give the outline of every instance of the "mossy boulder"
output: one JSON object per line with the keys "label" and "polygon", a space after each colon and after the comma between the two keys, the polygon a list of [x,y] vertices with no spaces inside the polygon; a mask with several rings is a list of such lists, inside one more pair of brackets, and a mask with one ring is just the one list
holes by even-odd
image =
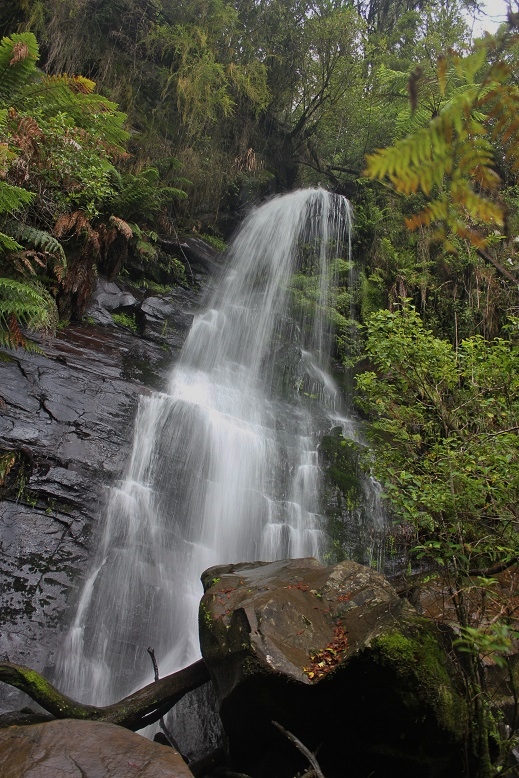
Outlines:
{"label": "mossy boulder", "polygon": [[463,775],[462,760],[467,718],[463,695],[450,657],[451,633],[422,617],[398,595],[381,574],[349,560],[332,567],[323,567],[314,559],[233,565],[209,569],[203,576],[205,592],[200,609],[201,647],[217,692],[233,768],[256,778],[289,778],[309,764],[272,724],[275,720],[315,752],[327,778],[341,778],[345,775],[397,775],[401,778],[455,778]]}

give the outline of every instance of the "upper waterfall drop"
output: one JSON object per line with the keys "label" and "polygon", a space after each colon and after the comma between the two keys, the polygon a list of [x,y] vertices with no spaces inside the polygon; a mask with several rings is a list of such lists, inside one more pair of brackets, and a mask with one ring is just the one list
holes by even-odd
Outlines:
{"label": "upper waterfall drop", "polygon": [[[136,667],[144,667],[143,653],[147,644],[155,648],[163,674],[184,666],[198,657],[197,612],[201,592],[200,573],[217,563],[322,555],[326,548],[326,536],[320,509],[320,473],[317,450],[318,437],[336,424],[335,385],[327,370],[333,335],[328,309],[335,259],[348,250],[352,214],[347,200],[320,189],[300,190],[272,199],[249,214],[228,251],[225,275],[215,287],[204,313],[196,317],[166,391],[141,399],[136,419],[133,451],[125,479],[112,490],[96,561],[82,592],[74,622],[67,636],[60,662],[61,683],[71,695],[104,704],[136,687]],[[312,310],[291,311],[291,277],[302,268],[315,276]],[[311,386],[314,399],[309,401],[300,389]]]}

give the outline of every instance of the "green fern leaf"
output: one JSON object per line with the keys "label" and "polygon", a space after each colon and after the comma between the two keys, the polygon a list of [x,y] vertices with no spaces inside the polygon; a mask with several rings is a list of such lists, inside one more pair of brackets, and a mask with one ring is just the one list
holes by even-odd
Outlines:
{"label": "green fern leaf", "polygon": [[[52,116],[61,111],[73,120],[75,126],[90,133],[95,127],[96,135],[100,136],[101,140],[110,146],[119,153],[123,153],[125,144],[131,135],[123,128],[127,115],[117,109],[117,105],[106,98],[91,91],[95,86],[94,82],[88,80],[63,74],[55,76],[43,76],[41,83],[45,93],[45,102],[39,102],[39,108],[45,116]],[[90,86],[84,88],[85,83]]]}
{"label": "green fern leaf", "polygon": [[24,206],[31,203],[35,196],[34,193],[20,187],[8,184],[4,181],[0,181],[0,215],[12,213],[18,210]]}
{"label": "green fern leaf", "polygon": [[43,332],[54,334],[58,320],[58,314],[55,302],[49,292],[39,282],[22,282],[10,278],[0,277],[0,345],[11,348],[16,348],[20,345],[27,348],[30,344],[19,331],[18,323],[31,332]]}
{"label": "green fern leaf", "polygon": [[5,37],[0,41],[0,105],[7,106],[13,103],[19,93],[36,73],[36,62],[39,57],[39,48],[35,37],[30,31]]}
{"label": "green fern leaf", "polygon": [[22,244],[31,246],[39,251],[53,255],[58,259],[61,266],[66,268],[66,256],[62,245],[57,239],[45,231],[39,230],[20,222],[9,221],[7,225],[12,235]]}
{"label": "green fern leaf", "polygon": [[23,248],[20,244],[15,241],[12,237],[0,232],[0,252],[12,252],[22,250]]}
{"label": "green fern leaf", "polygon": [[[484,195],[497,189],[501,181],[495,169],[495,150],[491,140],[498,140],[504,148],[507,160],[518,169],[519,163],[516,159],[519,140],[519,89],[513,84],[506,83],[510,73],[509,67],[490,67],[494,81],[488,79],[477,85],[476,76],[485,63],[486,51],[484,45],[468,56],[449,54],[451,63],[463,83],[458,85],[441,109],[440,114],[423,127],[387,148],[368,156],[365,175],[381,180],[388,177],[397,192],[408,195],[421,191],[431,200],[422,210],[405,221],[410,230],[439,221],[444,241],[450,233],[467,239],[478,248],[485,244],[485,239],[475,231],[471,223],[503,227],[504,211],[501,202]],[[446,90],[446,58],[440,64],[440,89]],[[443,195],[434,197],[440,191]]]}

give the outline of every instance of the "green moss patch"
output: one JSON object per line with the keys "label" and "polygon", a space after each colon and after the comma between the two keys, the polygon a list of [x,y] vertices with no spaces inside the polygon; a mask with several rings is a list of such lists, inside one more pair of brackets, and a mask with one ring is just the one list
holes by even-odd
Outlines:
{"label": "green moss patch", "polygon": [[349,505],[357,504],[361,496],[361,490],[358,472],[358,457],[355,444],[347,440],[341,435],[325,435],[320,442],[320,451],[323,458],[327,476],[330,482],[339,489]]}
{"label": "green moss patch", "polygon": [[427,706],[433,714],[440,728],[450,732],[455,739],[461,739],[467,727],[467,709],[461,693],[457,686],[454,668],[450,666],[444,638],[435,625],[427,620],[417,619],[406,623],[405,627],[377,637],[371,645],[380,667],[389,668],[396,675],[398,691],[405,706],[409,708]]}

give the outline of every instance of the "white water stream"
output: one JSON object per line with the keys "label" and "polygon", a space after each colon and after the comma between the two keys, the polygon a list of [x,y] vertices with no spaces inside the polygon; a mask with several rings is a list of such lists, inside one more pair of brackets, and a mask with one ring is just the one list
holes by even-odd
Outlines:
{"label": "white water stream", "polygon": [[[346,199],[318,190],[300,190],[272,200],[250,214],[229,249],[225,275],[215,289],[204,313],[196,317],[166,392],[141,398],[136,421],[133,451],[125,480],[113,490],[94,567],[82,590],[74,622],[66,638],[60,661],[60,687],[76,698],[99,705],[112,702],[152,678],[146,646],[154,647],[162,676],[198,659],[197,610],[201,594],[200,573],[213,564],[305,556],[323,556],[327,541],[320,509],[320,478],[317,449],[318,437],[339,423],[352,426],[336,406],[337,388],[327,371],[331,337],[326,308],[332,261],[349,247],[350,209]],[[318,267],[316,317],[288,318],[290,279],[303,255]],[[301,386],[311,386],[314,400],[304,396]]]}

